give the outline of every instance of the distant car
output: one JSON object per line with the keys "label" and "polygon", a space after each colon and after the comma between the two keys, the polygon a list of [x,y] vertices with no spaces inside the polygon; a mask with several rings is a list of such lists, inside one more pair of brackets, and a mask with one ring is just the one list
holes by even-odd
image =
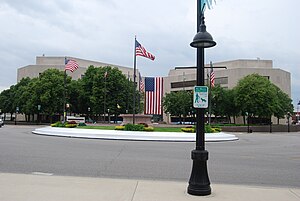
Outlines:
{"label": "distant car", "polygon": [[4,122],[0,117],[0,129],[3,125],[4,127]]}

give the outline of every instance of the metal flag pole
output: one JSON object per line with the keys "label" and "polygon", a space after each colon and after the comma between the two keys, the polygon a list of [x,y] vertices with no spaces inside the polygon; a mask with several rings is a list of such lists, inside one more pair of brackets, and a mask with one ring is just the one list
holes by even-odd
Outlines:
{"label": "metal flag pole", "polygon": [[[63,124],[66,120],[66,69],[64,69],[64,84],[63,97],[64,95],[63,100]],[[66,56],[65,58],[65,67],[67,63],[68,62]]]}
{"label": "metal flag pole", "polygon": [[135,39],[134,52],[134,73],[133,80],[134,84],[133,97],[133,122],[131,123],[135,124],[135,112],[136,96],[136,46],[137,42],[136,37],[135,35]]}

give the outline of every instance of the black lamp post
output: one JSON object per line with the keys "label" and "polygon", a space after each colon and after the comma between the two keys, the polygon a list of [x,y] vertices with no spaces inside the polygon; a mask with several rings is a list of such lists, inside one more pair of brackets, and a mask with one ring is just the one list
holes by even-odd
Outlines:
{"label": "black lamp post", "polygon": [[288,124],[288,132],[290,132],[290,119],[291,115],[289,111],[287,114]]}
{"label": "black lamp post", "polygon": [[[189,194],[202,196],[211,194],[210,180],[209,180],[207,168],[208,153],[205,149],[205,108],[196,108],[196,149],[192,150],[191,155],[193,162],[192,170],[187,191]],[[190,45],[195,48],[197,48],[197,86],[204,86],[204,48],[214,47],[216,44],[212,37],[206,30],[204,19],[203,9],[199,7],[201,7],[201,0],[198,0],[197,4],[197,30],[198,32],[195,36],[192,43]]]}

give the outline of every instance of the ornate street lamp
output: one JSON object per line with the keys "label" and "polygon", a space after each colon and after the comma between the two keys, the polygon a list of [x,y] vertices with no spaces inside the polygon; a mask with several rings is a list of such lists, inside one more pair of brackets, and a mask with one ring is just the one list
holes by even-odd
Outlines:
{"label": "ornate street lamp", "polygon": [[[192,150],[191,155],[193,162],[192,170],[187,191],[189,194],[202,196],[211,194],[210,180],[209,180],[207,168],[208,153],[205,149],[205,111],[204,113],[205,108],[196,108],[196,149]],[[197,86],[204,86],[204,48],[214,47],[216,44],[212,37],[206,30],[203,9],[199,7],[201,7],[201,0],[198,0],[197,4],[197,31],[198,31],[190,45],[195,48],[197,48]]]}

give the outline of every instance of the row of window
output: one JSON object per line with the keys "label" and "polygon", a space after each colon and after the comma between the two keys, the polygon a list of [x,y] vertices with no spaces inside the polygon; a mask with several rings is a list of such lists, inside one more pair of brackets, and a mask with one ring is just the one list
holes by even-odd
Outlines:
{"label": "row of window", "polygon": [[[180,88],[191,87],[196,86],[196,80],[190,80],[192,81],[187,81],[175,82],[171,83],[171,88]],[[228,77],[221,77],[219,78],[215,78],[215,85],[224,85],[228,84]],[[205,79],[205,83],[208,83],[208,81],[209,80]]]}

